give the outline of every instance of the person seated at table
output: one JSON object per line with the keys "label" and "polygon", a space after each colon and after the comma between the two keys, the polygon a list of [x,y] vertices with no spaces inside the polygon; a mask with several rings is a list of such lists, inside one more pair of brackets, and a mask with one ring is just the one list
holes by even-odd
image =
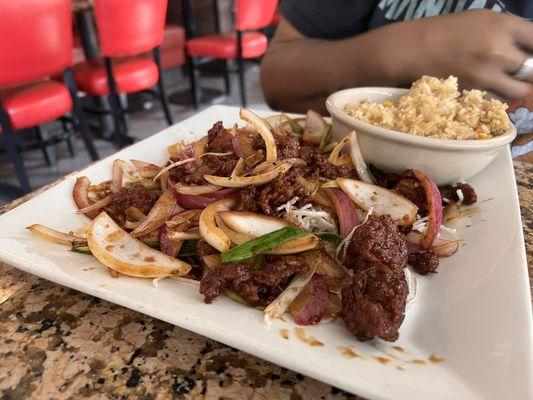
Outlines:
{"label": "person seated at table", "polygon": [[271,107],[285,111],[304,112],[310,108],[325,112],[324,101],[328,95],[340,89],[361,86],[406,86],[424,74],[441,77],[456,75],[463,88],[478,88],[488,90],[508,99],[525,97],[532,89],[532,85],[514,78],[513,74],[520,70],[526,60],[533,52],[533,23],[523,18],[533,16],[533,2],[529,0],[352,0],[284,0],[280,6],[283,17],[261,67],[261,80],[266,99]]}

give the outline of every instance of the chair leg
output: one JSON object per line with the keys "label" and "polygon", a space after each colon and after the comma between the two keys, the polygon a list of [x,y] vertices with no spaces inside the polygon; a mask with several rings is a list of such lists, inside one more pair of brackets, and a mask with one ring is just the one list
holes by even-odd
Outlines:
{"label": "chair leg", "polygon": [[114,141],[116,146],[120,148],[127,144],[130,144],[133,140],[126,135],[126,124],[120,102],[112,69],[112,63],[110,57],[104,57],[104,63],[110,92],[109,99],[112,115],[115,127]]}
{"label": "chair leg", "polygon": [[173,119],[170,111],[170,107],[169,102],[165,88],[163,78],[163,73],[161,65],[160,56],[160,51],[159,47],[155,47],[153,51],[154,60],[156,63],[158,70],[158,85],[160,101],[165,115],[165,117],[169,126],[173,124]]}
{"label": "chair leg", "polygon": [[46,135],[42,128],[38,125],[35,129],[37,135],[37,139],[47,165],[52,166],[56,158],[49,146],[47,146],[46,141]]}
{"label": "chair leg", "polygon": [[69,89],[73,103],[73,113],[75,117],[77,127],[84,142],[86,148],[92,160],[94,161],[99,159],[98,153],[94,145],[93,138],[79,99],[72,71],[69,67],[64,71],[64,79],[66,84]]}
{"label": "chair leg", "polygon": [[231,86],[229,70],[229,60],[225,59],[227,60],[221,60],[219,61],[221,65],[223,74],[225,94],[229,96],[231,92]]}
{"label": "chair leg", "polygon": [[244,64],[242,44],[242,32],[238,31],[237,34],[237,58],[238,68],[239,84],[241,103],[241,107],[246,107],[246,92],[244,74],[245,73],[244,68]]}
{"label": "chair leg", "polygon": [[31,187],[22,157],[18,150],[14,134],[11,130],[7,115],[0,104],[0,125],[2,129],[1,137],[3,146],[8,154],[10,159],[14,166],[23,194],[31,193]]}
{"label": "chair leg", "polygon": [[69,152],[71,158],[75,158],[76,156],[75,134],[67,121],[63,118],[62,117],[61,122],[63,131],[67,134],[67,139],[66,139]]}
{"label": "chair leg", "polygon": [[199,108],[201,100],[201,90],[199,84],[200,77],[199,70],[197,66],[193,57],[189,57],[188,62],[189,66],[189,70],[191,89],[193,100],[193,104],[195,109]]}

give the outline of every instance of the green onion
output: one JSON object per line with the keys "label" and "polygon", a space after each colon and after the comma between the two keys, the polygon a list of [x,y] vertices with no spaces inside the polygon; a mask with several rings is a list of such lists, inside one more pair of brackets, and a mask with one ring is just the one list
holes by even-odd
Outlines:
{"label": "green onion", "polygon": [[300,135],[303,133],[303,129],[301,125],[295,120],[291,118],[284,114],[283,115],[286,119],[287,117],[287,121],[288,121],[291,128],[291,129],[295,134]]}
{"label": "green onion", "polygon": [[325,148],[329,143],[331,141],[332,133],[332,125],[330,124],[326,124],[326,125],[323,132],[321,136],[320,144],[318,150],[319,153],[323,153]]}
{"label": "green onion", "polygon": [[[88,254],[91,255],[92,253],[89,247],[86,242],[81,242],[77,244],[75,243],[74,242],[71,248],[71,251],[84,254]],[[159,248],[159,242],[145,242],[146,245],[152,248],[157,249]]]}
{"label": "green onion", "polygon": [[250,306],[248,302],[240,295],[236,292],[230,289],[226,288],[223,289],[223,290],[226,295],[227,296],[233,300],[237,302],[245,305]]}
{"label": "green onion", "polygon": [[251,258],[257,255],[262,254],[282,244],[287,242],[310,234],[291,227],[285,227],[283,228],[261,236],[237,246],[230,250],[222,253],[220,256],[223,263],[237,262]]}
{"label": "green onion", "polygon": [[178,258],[196,256],[197,254],[197,244],[198,240],[185,240],[179,252]]}
{"label": "green onion", "polygon": [[326,153],[330,153],[334,148],[337,144],[336,142],[330,142],[329,144],[324,147],[323,152]]}
{"label": "green onion", "polygon": [[337,245],[341,242],[343,238],[340,236],[334,233],[328,232],[318,232],[318,233],[313,234],[321,239],[322,239]]}

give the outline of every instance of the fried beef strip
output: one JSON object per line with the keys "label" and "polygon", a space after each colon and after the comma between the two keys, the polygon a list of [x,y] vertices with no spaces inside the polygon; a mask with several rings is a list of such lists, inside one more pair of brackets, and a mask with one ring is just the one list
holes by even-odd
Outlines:
{"label": "fried beef strip", "polygon": [[400,178],[392,190],[396,192],[409,200],[415,204],[418,208],[418,212],[420,215],[424,215],[428,213],[428,208],[426,194],[422,185],[418,179],[414,175],[412,170],[406,170],[403,175],[401,179]]}
{"label": "fried beef strip", "polygon": [[413,253],[408,256],[408,264],[414,268],[416,272],[422,275],[426,275],[432,273],[437,273],[437,269],[439,265],[439,260],[438,255],[432,249],[424,251],[418,252]]}
{"label": "fried beef strip", "polygon": [[398,330],[402,323],[404,318],[408,288],[404,275],[382,264],[369,262],[364,270],[354,274],[352,284],[342,290],[342,298],[343,308],[341,314],[347,328],[351,332],[361,341],[370,340],[376,336],[387,341],[395,341],[399,336]]}
{"label": "fried beef strip", "polygon": [[[201,157],[201,166],[194,166],[191,164],[186,164],[175,167],[169,171],[169,175],[172,181],[199,185],[208,183],[203,179],[204,175],[230,176],[237,163],[238,159],[234,153],[226,156],[208,155]],[[230,132],[224,128],[220,120],[208,131],[208,144],[205,152],[223,153],[232,152],[232,136]],[[178,161],[178,159],[174,159],[171,161]]]}
{"label": "fried beef strip", "polygon": [[352,332],[359,340],[369,340],[376,336],[388,341],[395,341],[398,337],[398,331],[404,319],[408,288],[403,269],[407,262],[407,247],[405,239],[389,215],[384,215],[377,217],[370,217],[366,223],[356,229],[348,247],[346,266],[354,271],[352,284],[342,290],[342,298],[343,308],[341,315],[348,330]]}
{"label": "fried beef strip", "polygon": [[336,166],[328,162],[326,155],[319,154],[311,147],[306,146],[301,148],[300,153],[300,157],[307,163],[306,172],[306,176],[315,176],[330,179],[334,179],[342,177],[345,178],[357,178],[355,171],[351,171],[347,166]]}
{"label": "fried beef strip", "polygon": [[263,212],[268,215],[275,215],[279,212],[276,209],[280,206],[286,203],[295,197],[298,197],[299,199],[296,205],[303,205],[307,203],[311,200],[310,194],[306,186],[306,180],[304,177],[304,169],[300,167],[294,167],[267,184],[262,190],[259,197],[260,205]]}
{"label": "fried beef strip", "polygon": [[225,265],[210,272],[202,278],[200,285],[200,293],[204,295],[204,302],[210,303],[221,294],[224,288],[230,289],[236,292],[240,295],[252,306],[265,306],[271,303],[281,292],[295,275],[307,271],[308,266],[302,257],[292,256],[268,256],[263,269],[259,270],[252,269],[248,265],[241,263],[234,263]]}
{"label": "fried beef strip", "polygon": [[456,191],[460,190],[463,196],[463,204],[467,205],[471,205],[477,203],[477,195],[473,187],[466,183],[462,182],[458,182],[455,186],[447,185],[439,188],[441,195],[443,199],[447,199],[451,201],[459,201],[459,197]]}
{"label": "fried beef strip", "polygon": [[255,212],[260,211],[261,207],[259,202],[259,198],[260,190],[255,186],[247,186],[239,192],[234,210],[237,211],[250,211]]}
{"label": "fried beef strip", "polygon": [[157,195],[149,191],[142,184],[137,184],[130,187],[123,187],[117,192],[112,195],[112,201],[109,207],[115,215],[124,215],[127,209],[131,207],[136,207],[145,214],[148,214],[158,197]]}
{"label": "fried beef strip", "polygon": [[378,217],[370,217],[366,223],[356,229],[350,242],[347,252],[346,266],[355,271],[361,269],[357,266],[362,262],[377,262],[385,265],[389,268],[403,273],[403,269],[407,261],[407,247],[405,237],[400,232],[397,226],[389,215],[382,215]]}
{"label": "fried beef strip", "polygon": [[209,129],[208,134],[208,139],[207,152],[223,153],[233,151],[232,142],[232,136],[231,132],[224,128],[222,121],[218,121]]}

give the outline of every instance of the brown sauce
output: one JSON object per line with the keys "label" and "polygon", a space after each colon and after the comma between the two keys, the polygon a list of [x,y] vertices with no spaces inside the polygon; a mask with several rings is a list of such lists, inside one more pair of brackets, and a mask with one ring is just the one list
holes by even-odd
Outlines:
{"label": "brown sauce", "polygon": [[418,359],[411,359],[413,360],[409,360],[408,363],[418,365],[425,365],[428,363],[424,360]]}
{"label": "brown sauce", "polygon": [[324,346],[324,344],[312,336],[306,336],[305,331],[304,329],[300,327],[296,327],[295,330],[297,338],[301,341],[313,347],[319,347]]}
{"label": "brown sauce", "polygon": [[440,363],[445,361],[445,359],[443,358],[438,357],[433,354],[432,354],[428,357],[428,361],[433,364],[435,364]]}
{"label": "brown sauce", "polygon": [[356,358],[361,357],[354,351],[350,347],[344,346],[339,346],[339,349],[342,355],[348,358]]}
{"label": "brown sauce", "polygon": [[118,230],[111,233],[106,237],[106,241],[113,242],[117,241],[118,240],[124,236],[124,232],[120,230]]}
{"label": "brown sauce", "polygon": [[373,358],[381,364],[386,365],[392,361],[388,358],[379,356],[373,356]]}

